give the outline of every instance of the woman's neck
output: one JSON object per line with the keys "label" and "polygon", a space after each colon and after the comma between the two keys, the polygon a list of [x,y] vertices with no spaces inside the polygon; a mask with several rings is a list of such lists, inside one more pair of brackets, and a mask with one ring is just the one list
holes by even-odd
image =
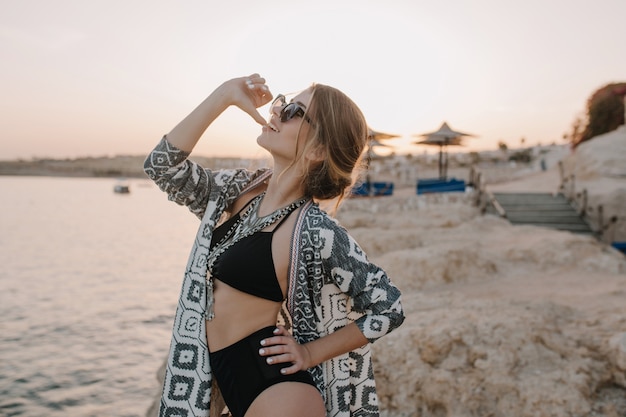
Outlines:
{"label": "woman's neck", "polygon": [[273,174],[269,179],[263,200],[259,209],[260,215],[264,215],[286,206],[304,196],[304,190],[301,184],[301,180],[300,176],[296,174],[294,167],[285,171],[280,171],[274,170]]}

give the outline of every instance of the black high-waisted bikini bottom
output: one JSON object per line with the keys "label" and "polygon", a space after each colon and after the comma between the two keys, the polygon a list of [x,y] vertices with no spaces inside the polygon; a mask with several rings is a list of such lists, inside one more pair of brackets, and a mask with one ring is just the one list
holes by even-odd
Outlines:
{"label": "black high-waisted bikini bottom", "polygon": [[211,369],[227,406],[234,417],[243,417],[255,398],[263,391],[273,385],[283,382],[300,382],[316,386],[308,372],[302,371],[289,375],[282,375],[279,370],[290,365],[283,363],[270,365],[266,363],[266,358],[259,354],[261,340],[274,336],[273,331],[276,327],[270,326],[259,330],[227,347],[214,352],[210,352],[209,357]]}

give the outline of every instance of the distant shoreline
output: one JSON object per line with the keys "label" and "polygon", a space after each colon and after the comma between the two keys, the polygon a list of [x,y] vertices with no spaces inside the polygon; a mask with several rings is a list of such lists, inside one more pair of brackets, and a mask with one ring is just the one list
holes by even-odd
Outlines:
{"label": "distant shoreline", "polygon": [[[0,160],[0,176],[30,176],[104,178],[131,178],[142,179],[147,178],[143,168],[146,155],[119,155],[112,157],[105,156],[57,159],[49,158],[42,158],[26,160]],[[567,148],[562,145],[530,148],[524,150],[512,150],[508,152],[491,151],[449,154],[448,176],[468,180],[469,168],[477,165],[483,172],[486,183],[503,182],[538,169],[538,161],[548,153],[552,154],[548,165],[555,163],[552,159],[560,159],[566,152]],[[397,187],[406,186],[415,186],[415,181],[419,178],[431,178],[437,176],[438,154],[421,154],[419,155],[400,155],[376,156],[369,161],[368,174],[378,181],[392,181]],[[242,168],[253,170],[264,167],[271,167],[271,161],[266,158],[209,157],[192,155],[190,158],[209,170]],[[511,160],[516,156],[522,154],[528,156],[528,160],[521,162]]]}
{"label": "distant shoreline", "polygon": [[[0,160],[0,176],[42,176],[65,177],[114,178],[122,177],[129,178],[146,178],[143,168],[145,156],[118,156],[114,157],[89,157],[73,159],[46,159],[24,160]],[[221,158],[191,157],[196,161],[207,168],[218,169],[240,167],[254,167],[266,162],[262,160],[255,160],[240,158]]]}
{"label": "distant shoreline", "polygon": [[5,161],[0,161],[0,175],[9,176],[45,176],[68,177],[135,177],[133,178],[145,177],[142,167],[144,158],[136,157],[92,158],[87,158],[59,160],[52,159]]}

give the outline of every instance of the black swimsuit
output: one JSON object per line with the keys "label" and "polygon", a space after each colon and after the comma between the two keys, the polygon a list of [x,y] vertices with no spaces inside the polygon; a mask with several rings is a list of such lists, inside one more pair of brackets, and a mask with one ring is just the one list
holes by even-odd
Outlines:
{"label": "black swimsuit", "polygon": [[[273,234],[289,216],[285,215],[271,232],[258,232],[235,243],[216,260],[213,266],[213,278],[219,280],[240,291],[265,299],[278,302],[282,302],[284,298],[276,273],[272,255],[272,242]],[[218,227],[214,232],[211,244],[211,251],[214,246],[225,234],[235,222],[239,219],[240,213],[237,214]]]}
{"label": "black swimsuit", "polygon": [[[268,365],[265,357],[259,355],[260,341],[273,336],[274,326],[268,326],[257,331],[225,348],[209,353],[210,366],[227,406],[233,417],[243,417],[252,403],[261,392],[273,385],[283,382],[302,382],[316,387],[308,371],[300,371],[290,375],[281,375],[280,370],[290,365],[285,363]],[[271,246],[273,234],[289,215],[288,213],[271,232],[258,232],[237,242],[220,255],[213,266],[213,278],[219,280],[240,291],[273,301],[282,302],[284,297],[278,281],[273,261]],[[239,219],[241,211],[214,230],[211,245],[211,250],[224,236],[233,224]]]}

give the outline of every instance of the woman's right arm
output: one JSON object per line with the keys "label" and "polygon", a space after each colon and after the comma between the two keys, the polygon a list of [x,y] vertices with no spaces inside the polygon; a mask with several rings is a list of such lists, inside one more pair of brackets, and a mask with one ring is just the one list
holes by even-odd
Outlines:
{"label": "woman's right arm", "polygon": [[236,78],[225,82],[215,90],[196,108],[167,134],[168,141],[183,152],[190,153],[208,126],[229,106],[234,105],[240,108],[251,116],[261,125],[265,125],[266,121],[256,109],[271,101],[272,96],[263,79],[257,73],[247,77]]}
{"label": "woman's right arm", "polygon": [[230,105],[235,105],[251,115],[258,123],[266,124],[256,108],[272,100],[264,79],[255,74],[249,77],[236,78],[225,82],[219,87],[157,144],[144,163],[144,171],[158,185],[161,190],[167,193],[169,199],[187,207],[198,217],[202,217],[209,198],[216,184],[243,184],[250,180],[250,174],[242,170],[230,172],[222,171],[210,172],[187,158],[207,127]]}

